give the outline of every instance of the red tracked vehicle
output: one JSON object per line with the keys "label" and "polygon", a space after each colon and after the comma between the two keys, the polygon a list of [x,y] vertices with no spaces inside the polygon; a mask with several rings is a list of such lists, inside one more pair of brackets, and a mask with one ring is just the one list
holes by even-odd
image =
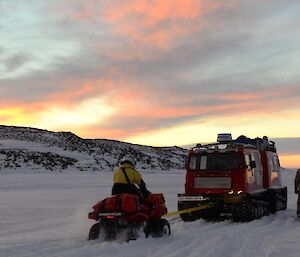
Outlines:
{"label": "red tracked vehicle", "polygon": [[191,221],[199,218],[212,219],[218,219],[222,216],[231,216],[234,221],[249,221],[287,208],[287,188],[282,186],[280,174],[280,165],[274,141],[268,141],[267,137],[251,139],[244,136],[240,136],[235,140],[231,140],[231,134],[219,134],[217,143],[203,145],[199,144],[188,152],[186,164],[186,171],[185,193],[178,195],[178,210],[182,210],[194,207],[208,203],[211,203],[212,208],[194,212],[180,214],[183,221]]}
{"label": "red tracked vehicle", "polygon": [[105,241],[110,241],[118,239],[125,239],[125,241],[134,240],[140,235],[147,237],[150,235],[154,237],[158,237],[169,236],[171,232],[169,222],[161,217],[168,212],[165,204],[165,200],[163,194],[151,194],[145,199],[141,203],[141,199],[136,195],[122,193],[124,194],[114,195],[96,203],[93,207],[94,211],[88,214],[89,219],[97,221],[91,228],[89,234],[88,240],[94,240],[99,238]]}

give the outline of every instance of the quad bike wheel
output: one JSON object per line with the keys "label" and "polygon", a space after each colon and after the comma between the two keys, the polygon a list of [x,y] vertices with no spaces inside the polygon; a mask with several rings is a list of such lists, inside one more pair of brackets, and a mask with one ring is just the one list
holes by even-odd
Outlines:
{"label": "quad bike wheel", "polygon": [[103,230],[103,237],[104,241],[112,241],[117,239],[118,232],[118,228],[117,221],[115,220],[103,220],[101,223],[101,227]]}
{"label": "quad bike wheel", "polygon": [[88,240],[95,240],[99,238],[100,232],[100,225],[101,224],[98,223],[94,224],[91,228],[89,232]]}
{"label": "quad bike wheel", "polygon": [[171,234],[171,230],[169,222],[165,219],[158,219],[156,220],[151,222],[151,235],[154,237],[162,237],[169,236]]}
{"label": "quad bike wheel", "polygon": [[127,242],[129,242],[129,240],[135,240],[140,237],[143,238],[148,238],[149,234],[149,226],[147,222],[143,222],[145,223],[139,224],[133,223],[128,226],[127,231]]}

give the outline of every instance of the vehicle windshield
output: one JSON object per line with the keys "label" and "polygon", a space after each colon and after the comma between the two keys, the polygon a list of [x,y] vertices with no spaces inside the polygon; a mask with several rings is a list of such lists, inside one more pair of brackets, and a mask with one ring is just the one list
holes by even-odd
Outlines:
{"label": "vehicle windshield", "polygon": [[190,170],[211,170],[226,171],[236,169],[243,167],[243,160],[241,154],[240,154],[236,152],[216,153],[207,153],[203,152],[205,153],[196,154],[190,157],[189,166]]}

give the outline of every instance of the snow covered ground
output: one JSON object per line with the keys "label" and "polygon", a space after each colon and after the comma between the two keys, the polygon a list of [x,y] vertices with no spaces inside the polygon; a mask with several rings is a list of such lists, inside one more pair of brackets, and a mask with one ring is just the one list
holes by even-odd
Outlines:
{"label": "snow covered ground", "polygon": [[[155,257],[249,257],[300,257],[300,245],[299,241],[300,229],[300,222],[295,219],[296,207],[296,196],[293,192],[293,182],[295,170],[284,170],[283,179],[289,190],[288,209],[249,223],[234,223],[227,221],[210,223],[200,220],[188,223],[175,221],[171,222],[172,235],[167,238],[157,238],[139,239],[130,243],[91,241],[86,241],[89,229],[93,222],[86,217],[94,203],[110,194],[112,183],[112,172],[81,173],[75,172],[62,173],[12,172],[0,172],[0,257],[91,257],[128,257],[140,256]],[[183,192],[185,172],[174,172],[169,173],[151,172],[144,174],[144,178],[151,192],[161,192],[165,194],[168,211],[175,211],[177,207],[177,193]]]}

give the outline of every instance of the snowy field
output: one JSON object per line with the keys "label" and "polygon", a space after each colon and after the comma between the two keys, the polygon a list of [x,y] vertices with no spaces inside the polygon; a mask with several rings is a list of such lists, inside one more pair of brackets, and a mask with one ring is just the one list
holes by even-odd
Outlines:
{"label": "snowy field", "polygon": [[[73,172],[65,173],[1,172],[0,177],[0,257],[92,257],[132,257],[136,256],[159,257],[289,257],[300,257],[300,222],[295,219],[296,207],[296,196],[293,192],[293,181],[296,170],[285,170],[283,176],[284,184],[288,186],[289,197],[287,210],[247,223],[234,223],[227,221],[210,223],[200,220],[188,223],[171,221],[172,236],[165,238],[156,238],[140,239],[126,243],[116,242],[86,241],[89,229],[94,222],[86,218],[94,203],[110,194],[113,173],[83,173]],[[143,176],[151,192],[164,192],[169,212],[177,209],[177,193],[183,192],[185,173],[184,172],[160,173],[148,173]]]}

